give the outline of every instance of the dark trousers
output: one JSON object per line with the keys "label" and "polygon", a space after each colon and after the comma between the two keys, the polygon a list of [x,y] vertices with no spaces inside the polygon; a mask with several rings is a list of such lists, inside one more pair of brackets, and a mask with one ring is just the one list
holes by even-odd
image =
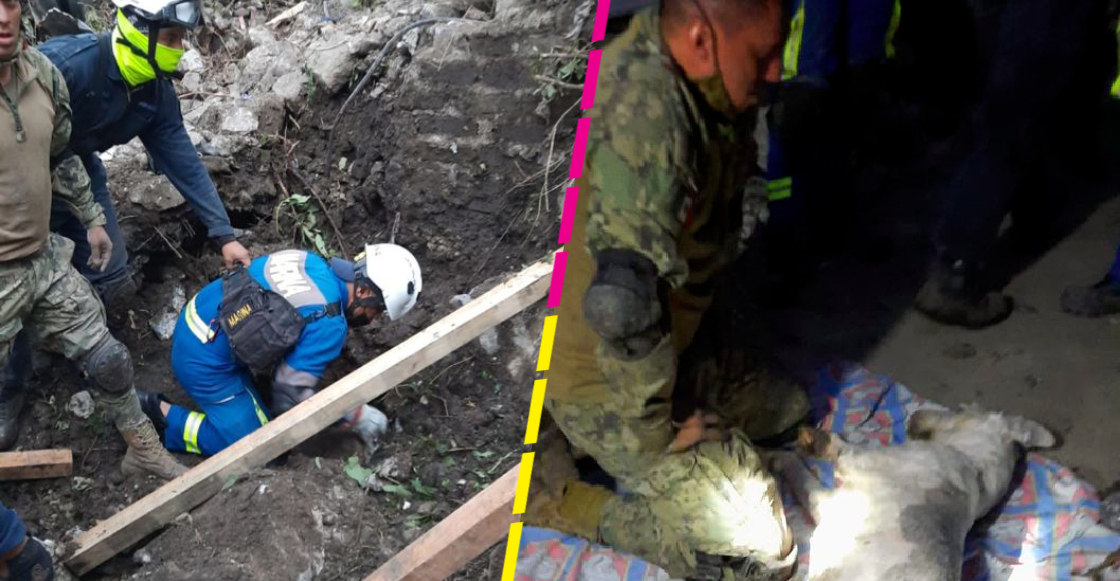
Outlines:
{"label": "dark trousers", "polygon": [[[1027,206],[1043,203],[1055,205],[1055,195],[1046,189],[1042,170],[1050,146],[1069,147],[1070,143],[1051,143],[1058,129],[1065,131],[1063,140],[1077,140],[1079,131],[1060,127],[1071,119],[1071,103],[1077,102],[1071,91],[1085,90],[1088,84],[1081,82],[1093,28],[1094,1],[1090,0],[1019,0],[1004,3],[998,15],[978,20],[981,52],[977,57],[985,64],[985,83],[971,116],[972,145],[949,188],[946,208],[936,235],[939,252],[946,258],[985,262],[995,244],[1003,219],[1018,201]],[[1084,127],[1086,140],[1091,128]]]}

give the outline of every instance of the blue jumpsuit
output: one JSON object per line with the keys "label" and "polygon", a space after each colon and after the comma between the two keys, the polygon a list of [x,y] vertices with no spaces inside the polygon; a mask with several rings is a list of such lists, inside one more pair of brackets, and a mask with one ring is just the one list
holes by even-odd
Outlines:
{"label": "blue jumpsuit", "polygon": [[[210,283],[191,299],[180,314],[172,341],[172,367],[177,381],[201,409],[201,413],[173,405],[167,418],[165,445],[170,451],[194,453],[209,456],[219,452],[268,422],[271,418],[261,404],[248,368],[236,359],[226,335],[219,330],[217,318],[222,292],[220,279]],[[344,315],[327,315],[326,305],[337,304],[341,314],[348,300],[346,283],[334,274],[326,261],[311,252],[300,250],[287,250],[254,259],[248,273],[266,289],[279,293],[305,317],[311,316],[297,343],[278,364],[276,380],[314,390],[328,365],[340,355],[348,329]]]}
{"label": "blue jumpsuit", "polygon": [[[784,8],[791,17],[790,32],[783,54],[782,81],[793,80],[821,88],[830,86],[837,71],[843,67],[856,67],[881,62],[893,56],[893,38],[900,19],[900,0],[785,0]],[[834,187],[835,175],[826,165],[801,160],[802,171],[794,171],[781,142],[772,128],[769,134],[766,168],[771,204],[772,223],[785,223],[806,212],[804,204],[819,196],[826,196],[829,188]],[[822,160],[841,155],[830,139],[811,150],[822,152]],[[791,200],[794,182],[810,193]]]}
{"label": "blue jumpsuit", "polygon": [[26,537],[27,533],[25,526],[17,514],[12,510],[0,503],[0,554],[5,554],[15,550]]}

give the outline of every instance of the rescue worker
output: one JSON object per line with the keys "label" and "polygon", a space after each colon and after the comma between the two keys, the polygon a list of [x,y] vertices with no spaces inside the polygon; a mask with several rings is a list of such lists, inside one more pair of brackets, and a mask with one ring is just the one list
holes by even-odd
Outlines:
{"label": "rescue worker", "polygon": [[[176,92],[170,80],[182,55],[184,34],[202,21],[201,6],[198,0],[117,0],[116,24],[111,34],[99,35],[87,34],[56,37],[38,47],[62,73],[71,94],[76,95],[69,151],[78,155],[88,175],[96,202],[105,210],[105,228],[112,243],[112,254],[105,268],[96,270],[86,266],[91,250],[85,238],[83,225],[60,203],[51,208],[51,230],[71,240],[75,245],[73,265],[88,279],[108,306],[136,291],[128,265],[127,249],[108,187],[106,172],[98,153],[139,137],[154,163],[189,202],[212,238],[220,246],[225,265],[250,262],[250,254],[236,239],[220,197],[185,130]],[[11,387],[9,397],[0,396],[0,423],[17,423],[23,399],[13,392],[24,389],[29,380],[31,353],[26,336],[20,335],[12,348],[17,355],[4,372]],[[15,441],[0,432],[0,450],[9,449]]]}
{"label": "rescue worker", "polygon": [[[379,244],[367,246],[353,263],[335,257],[329,261],[305,250],[285,250],[255,259],[247,270],[237,270],[206,286],[189,301],[181,313],[173,335],[172,366],[177,381],[203,411],[194,411],[172,404],[157,394],[142,394],[145,410],[158,426],[168,450],[209,456],[217,453],[313,395],[327,366],[341,354],[348,328],[363,327],[384,314],[396,322],[415,305],[422,286],[420,267],[411,253],[397,245]],[[260,317],[271,317],[268,328],[284,328],[296,320],[288,344],[255,330],[265,322],[250,322],[238,305],[257,304],[239,297],[257,295],[262,287],[274,301],[267,310],[255,307]],[[377,409],[365,405],[342,418],[369,445],[385,429],[387,421]],[[263,371],[274,369],[270,414],[265,411],[252,380],[252,370]],[[224,326],[229,317],[238,319],[232,329]],[[254,289],[244,295],[244,288]]]}
{"label": "rescue worker", "polygon": [[[186,471],[160,445],[154,427],[142,411],[133,385],[133,369],[128,350],[107,330],[105,310],[91,286],[70,263],[74,245],[67,239],[49,232],[53,165],[54,190],[87,228],[88,243],[94,249],[88,259],[89,266],[100,271],[106,265],[112,244],[105,230],[104,212],[94,201],[87,177],[76,156],[66,154],[70,128],[69,93],[60,72],[40,53],[23,42],[20,29],[21,6],[17,0],[1,0],[0,5],[0,130],[0,237],[0,368],[6,368],[13,339],[26,326],[41,346],[77,362],[88,376],[102,405],[129,446],[121,466],[125,474],[149,473],[170,479]],[[19,426],[10,415],[0,425],[0,437],[14,440]],[[2,385],[0,391],[10,398],[9,385]]]}
{"label": "rescue worker", "polygon": [[52,581],[55,577],[53,562],[49,551],[39,540],[29,535],[26,527],[16,512],[0,504],[0,579],[11,581]]}
{"label": "rescue worker", "polygon": [[788,0],[784,3],[792,21],[782,60],[782,82],[773,106],[767,111],[767,138],[766,173],[770,200],[767,230],[770,270],[785,278],[776,290],[784,298],[791,296],[816,264],[839,251],[853,237],[848,230],[857,210],[851,199],[849,162],[853,152],[869,133],[881,132],[873,127],[876,116],[885,114],[877,105],[884,88],[882,80],[885,62],[894,54],[894,38],[901,16],[900,0],[852,0],[844,3],[833,0]]}
{"label": "rescue worker", "polygon": [[1092,318],[1120,314],[1120,246],[1116,252],[1116,257],[1105,277],[1095,284],[1087,286],[1079,285],[1068,286],[1064,291],[1061,300],[1062,309],[1069,314]]}
{"label": "rescue worker", "polygon": [[[929,277],[915,299],[915,308],[936,322],[973,329],[989,327],[1007,319],[1013,311],[1013,299],[995,287],[989,266],[1006,215],[1012,214],[1012,234],[1029,243],[1044,237],[1045,221],[1055,214],[1065,192],[1060,191],[1062,184],[1047,184],[1045,169],[1052,143],[1066,150],[1076,145],[1055,139],[1067,126],[1080,130],[1081,121],[1069,124],[1081,108],[1077,92],[1086,87],[1084,64],[1092,57],[1099,1],[1021,0],[1002,4],[981,31],[985,82],[970,118],[974,140],[948,188],[947,204],[935,235],[936,256]],[[1084,131],[1065,131],[1081,140]]]}
{"label": "rescue worker", "polygon": [[96,201],[103,206],[114,251],[107,269],[98,273],[81,265],[88,251],[81,241],[79,224],[59,207],[52,211],[52,230],[76,241],[75,264],[92,283],[107,304],[133,291],[127,252],[108,187],[107,175],[98,153],[139,137],[158,172],[163,173],[189,203],[206,229],[209,237],[219,245],[226,268],[236,263],[248,264],[251,255],[237,239],[219,194],[184,127],[178,97],[171,79],[184,52],[183,37],[203,21],[201,0],[114,0],[116,24],[111,33],[56,36],[38,47],[61,71],[72,95],[76,95],[70,149],[80,157],[89,175]]}
{"label": "rescue worker", "polygon": [[[782,44],[781,7],[779,0],[666,0],[633,16],[626,31],[611,41],[603,51],[585,158],[568,256],[565,296],[557,310],[558,323],[544,406],[571,445],[591,456],[617,483],[622,493],[569,478],[558,485],[535,482],[524,521],[602,542],[665,568],[672,577],[735,579],[756,567],[787,576],[796,554],[776,485],[748,440],[777,435],[801,420],[807,410],[807,396],[795,385],[761,367],[741,377],[715,377],[698,385],[701,405],[675,436],[671,419],[685,415],[671,405],[676,391],[693,389],[678,378],[678,357],[690,347],[711,300],[717,278],[738,254],[748,178],[757,166],[752,138],[760,84],[778,80]],[[717,418],[731,428],[727,433],[709,426]],[[542,460],[540,472],[551,471],[553,462]]]}

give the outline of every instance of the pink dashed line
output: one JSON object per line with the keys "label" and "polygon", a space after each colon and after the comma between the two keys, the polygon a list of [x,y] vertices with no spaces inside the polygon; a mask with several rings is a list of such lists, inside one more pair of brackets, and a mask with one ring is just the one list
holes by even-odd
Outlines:
{"label": "pink dashed line", "polygon": [[582,171],[589,132],[590,118],[581,118],[578,122],[570,170],[570,179],[577,179],[582,175]]}
{"label": "pink dashed line", "polygon": [[572,186],[566,190],[558,243],[562,245],[569,242],[573,228],[574,216],[578,200],[579,190],[578,186]]}
{"label": "pink dashed line", "polygon": [[554,266],[550,286],[549,296],[547,304],[547,308],[554,308],[559,306],[563,290],[563,283],[566,266],[566,261],[567,257],[566,252],[557,252],[555,255]]}
{"label": "pink dashed line", "polygon": [[596,15],[592,38],[593,43],[603,40],[605,37],[606,28],[609,11],[610,0],[599,0],[597,8]]}
{"label": "pink dashed line", "polygon": [[589,53],[588,64],[585,77],[585,82],[581,105],[581,109],[586,110],[594,107],[594,102],[601,55],[601,50],[594,50]]}

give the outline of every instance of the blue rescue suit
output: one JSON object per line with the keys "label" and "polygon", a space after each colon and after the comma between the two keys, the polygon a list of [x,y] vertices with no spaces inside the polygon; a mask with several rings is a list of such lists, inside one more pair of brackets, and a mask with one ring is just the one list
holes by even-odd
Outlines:
{"label": "blue rescue suit", "polygon": [[207,230],[208,236],[222,242],[234,239],[234,231],[215,186],[190,140],[184,126],[178,97],[170,79],[158,79],[130,89],[124,81],[112,53],[109,35],[82,34],[56,37],[36,47],[62,72],[69,89],[73,111],[70,149],[81,158],[89,175],[94,196],[104,209],[107,221],[106,229],[113,243],[112,257],[105,272],[94,272],[87,264],[90,251],[84,227],[62,204],[55,204],[52,213],[51,229],[74,241],[76,246],[72,263],[102,295],[124,283],[129,275],[127,266],[128,256],[108,187],[106,171],[97,153],[139,137],[153,161],[155,169],[165,175],[189,203]]}
{"label": "blue rescue suit", "polygon": [[16,549],[23,541],[27,536],[27,531],[24,524],[19,517],[16,512],[8,508],[0,502],[0,554],[6,554]]}
{"label": "blue rescue suit", "polygon": [[[201,408],[201,413],[173,405],[167,418],[165,445],[170,451],[195,453],[207,456],[214,455],[271,420],[253,386],[250,370],[235,357],[225,333],[221,332],[217,320],[222,291],[220,279],[209,284],[190,300],[180,314],[173,336],[172,367],[177,381]],[[247,272],[266,289],[279,293],[308,320],[298,342],[278,363],[276,380],[314,390],[328,365],[340,355],[348,329],[344,315],[327,313],[327,305],[338,305],[333,313],[343,313],[348,299],[346,283],[334,274],[326,261],[313,253],[301,250],[286,250],[255,259]]]}

